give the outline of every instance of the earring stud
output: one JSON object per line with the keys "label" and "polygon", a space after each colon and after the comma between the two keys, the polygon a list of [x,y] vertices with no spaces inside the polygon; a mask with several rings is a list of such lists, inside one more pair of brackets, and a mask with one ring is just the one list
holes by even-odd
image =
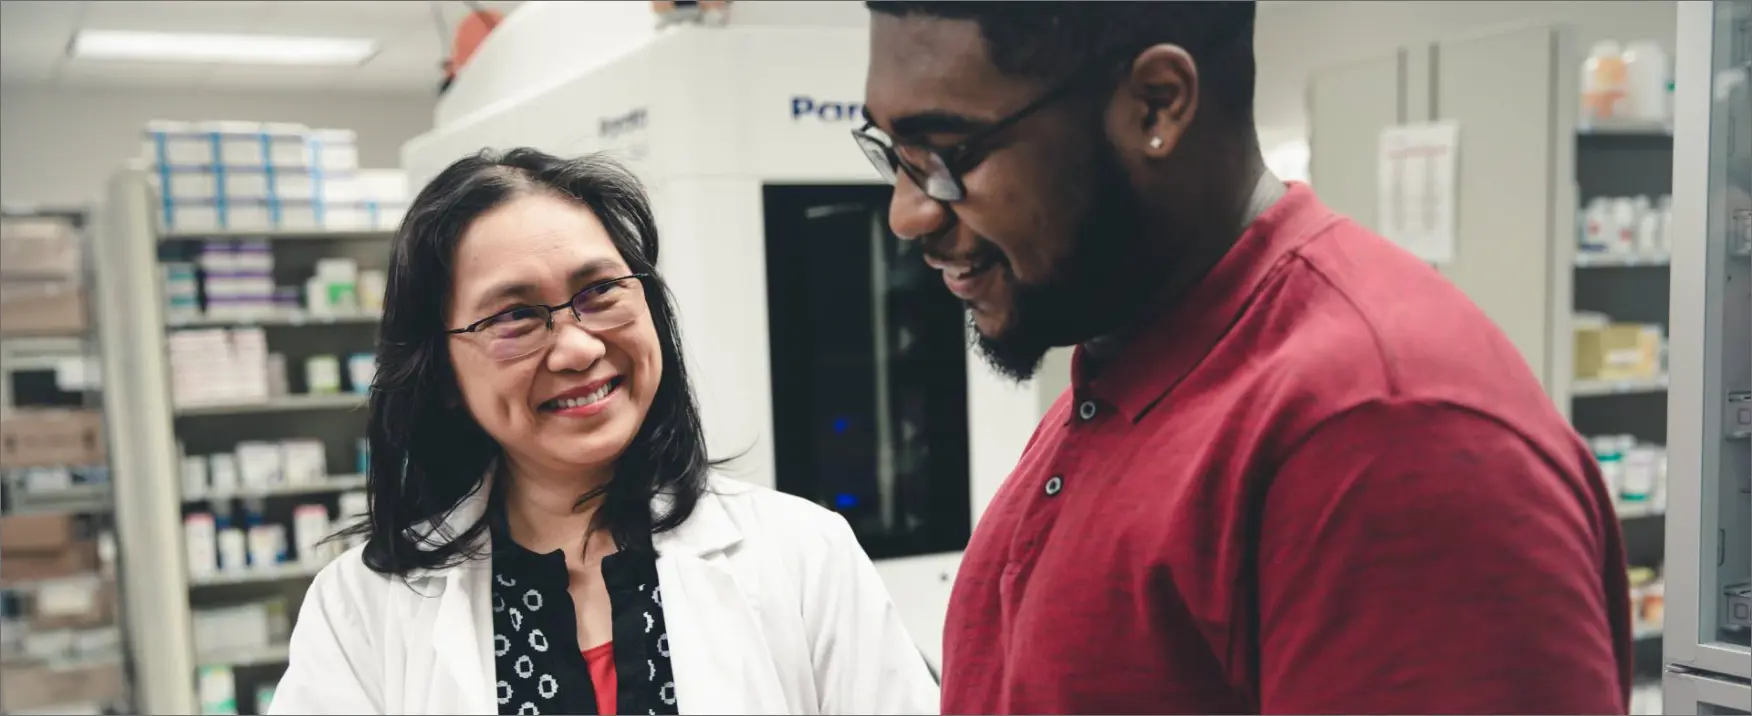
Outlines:
{"label": "earring stud", "polygon": [[1162,137],[1152,137],[1149,142],[1149,147],[1152,149],[1161,149],[1164,143]]}

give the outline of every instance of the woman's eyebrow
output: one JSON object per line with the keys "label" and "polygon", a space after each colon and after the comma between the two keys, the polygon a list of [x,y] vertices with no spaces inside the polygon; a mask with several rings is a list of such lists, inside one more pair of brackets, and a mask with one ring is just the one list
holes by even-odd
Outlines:
{"label": "woman's eyebrow", "polygon": [[[490,310],[498,303],[507,299],[519,299],[532,302],[542,302],[539,289],[534,283],[519,279],[507,279],[484,290],[475,304],[475,310],[480,311]],[[574,284],[584,281],[601,278],[612,278],[628,271],[618,263],[608,258],[600,258],[587,261],[571,273],[570,282]]]}

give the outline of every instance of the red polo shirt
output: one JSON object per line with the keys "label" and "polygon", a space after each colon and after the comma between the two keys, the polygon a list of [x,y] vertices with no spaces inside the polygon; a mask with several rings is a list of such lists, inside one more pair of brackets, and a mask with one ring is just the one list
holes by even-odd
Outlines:
{"label": "red polo shirt", "polygon": [[1321,205],[1306,186],[1294,183],[1188,297],[1125,347],[1095,381],[1084,380],[1079,348],[1071,389],[1055,403],[973,533],[949,604],[944,651],[944,714],[1316,713],[1625,713],[1630,679],[1630,612],[1624,551],[1613,507],[1588,450],[1556,410],[1508,339],[1454,286],[1404,251]]}

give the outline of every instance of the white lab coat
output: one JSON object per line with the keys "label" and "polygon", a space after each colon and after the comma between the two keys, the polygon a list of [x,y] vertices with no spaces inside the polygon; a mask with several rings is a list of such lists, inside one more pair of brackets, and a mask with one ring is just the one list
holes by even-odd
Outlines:
{"label": "white lab coat", "polygon": [[[804,500],[716,475],[692,515],[678,528],[653,538],[681,714],[936,714],[940,690],[903,624],[876,570],[841,517]],[[271,703],[269,714],[497,714],[489,562],[482,560],[396,579],[367,570],[356,547],[319,573],[306,596],[290,642],[289,666]],[[484,510],[484,488],[455,511],[447,524],[454,530],[471,524]]]}

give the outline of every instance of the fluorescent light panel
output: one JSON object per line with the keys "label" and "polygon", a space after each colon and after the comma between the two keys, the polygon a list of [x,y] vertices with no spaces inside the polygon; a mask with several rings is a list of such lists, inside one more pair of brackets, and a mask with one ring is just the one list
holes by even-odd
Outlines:
{"label": "fluorescent light panel", "polygon": [[377,42],[371,39],[258,35],[204,34],[100,30],[82,30],[75,35],[70,52],[75,58],[200,63],[224,63],[278,65],[354,66],[361,64],[377,51]]}

